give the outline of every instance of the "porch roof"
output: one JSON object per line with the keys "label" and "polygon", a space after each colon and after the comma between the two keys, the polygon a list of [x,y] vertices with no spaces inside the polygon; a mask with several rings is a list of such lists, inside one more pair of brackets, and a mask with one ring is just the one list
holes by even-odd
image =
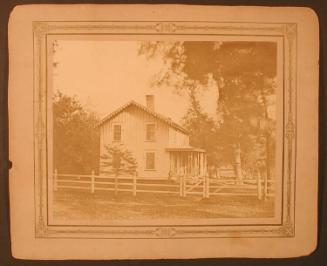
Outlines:
{"label": "porch roof", "polygon": [[178,146],[174,147],[167,147],[165,150],[169,152],[197,152],[204,153],[205,151],[204,149],[192,147],[193,146]]}

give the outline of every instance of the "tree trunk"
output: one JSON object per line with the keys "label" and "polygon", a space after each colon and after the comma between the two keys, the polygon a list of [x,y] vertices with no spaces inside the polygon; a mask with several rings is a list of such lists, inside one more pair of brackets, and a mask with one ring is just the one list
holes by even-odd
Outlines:
{"label": "tree trunk", "polygon": [[240,145],[238,142],[236,145],[235,143],[234,154],[234,170],[236,178],[236,183],[239,184],[243,184],[243,180],[241,164],[241,150]]}

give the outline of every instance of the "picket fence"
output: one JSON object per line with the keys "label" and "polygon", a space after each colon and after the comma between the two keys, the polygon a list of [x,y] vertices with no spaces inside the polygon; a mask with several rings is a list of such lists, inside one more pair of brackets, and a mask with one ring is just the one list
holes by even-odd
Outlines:
{"label": "picket fence", "polygon": [[260,200],[274,196],[274,180],[265,180],[258,175],[255,179],[246,179],[241,181],[229,178],[211,178],[207,176],[201,177],[193,177],[184,175],[180,176],[175,181],[171,180],[154,178],[146,178],[138,177],[137,174],[130,176],[123,177],[119,176],[111,176],[95,175],[93,171],[91,175],[59,174],[56,169],[53,176],[53,185],[54,191],[61,189],[70,189],[87,190],[93,193],[96,191],[113,191],[116,195],[119,192],[131,192],[134,196],[139,193],[151,193],[176,194],[183,198],[189,195],[202,195],[203,199],[215,195],[246,196],[255,196]]}

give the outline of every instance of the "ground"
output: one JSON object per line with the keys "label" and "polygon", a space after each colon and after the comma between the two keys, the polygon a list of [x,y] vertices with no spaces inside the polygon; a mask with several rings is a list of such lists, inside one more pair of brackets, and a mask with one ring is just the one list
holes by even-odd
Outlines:
{"label": "ground", "polygon": [[163,219],[226,218],[256,218],[260,217],[269,218],[273,217],[274,213],[274,202],[272,197],[265,201],[259,200],[254,196],[211,196],[207,199],[204,199],[200,196],[193,196],[189,195],[183,199],[177,195],[146,193],[140,193],[134,197],[130,192],[121,192],[117,195],[110,191],[97,191],[93,194],[88,191],[66,190],[62,190],[54,192],[54,199],[53,206],[55,219],[62,219],[71,221],[80,220],[110,221],[120,219],[134,219]]}

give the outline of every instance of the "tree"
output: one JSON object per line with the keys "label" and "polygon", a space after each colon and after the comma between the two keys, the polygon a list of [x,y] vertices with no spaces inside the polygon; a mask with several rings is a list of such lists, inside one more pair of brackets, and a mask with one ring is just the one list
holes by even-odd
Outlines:
{"label": "tree", "polygon": [[116,176],[124,175],[125,174],[130,175],[135,174],[137,167],[137,162],[130,151],[124,148],[122,144],[118,145],[105,145],[105,152],[100,156],[101,160],[101,164],[102,174],[113,174]]}
{"label": "tree", "polygon": [[207,153],[207,159],[209,164],[217,166],[217,162],[221,160],[218,153],[216,151],[217,146],[216,129],[214,120],[208,116],[208,114],[204,112],[196,95],[195,89],[189,91],[189,106],[187,112],[183,118],[182,122],[183,126],[187,129],[190,134],[190,145],[194,147],[205,149]]}
{"label": "tree", "polygon": [[53,154],[54,168],[63,173],[86,174],[90,174],[92,170],[98,173],[99,163],[99,133],[96,126],[99,121],[97,115],[93,112],[88,110],[83,106],[81,104],[76,97],[71,97],[60,92],[56,92],[53,98]]}
{"label": "tree", "polygon": [[[204,90],[211,76],[217,83],[217,92],[216,136],[220,141],[216,148],[218,152],[224,152],[228,158],[233,157],[237,175],[240,175],[241,163],[251,168],[261,160],[262,153],[258,150],[263,149],[266,159],[265,166],[268,176],[274,145],[274,118],[268,116],[268,110],[274,103],[274,96],[275,88],[274,79],[276,75],[276,55],[277,51],[276,44],[272,42],[177,42],[173,43],[157,42],[146,42],[141,45],[139,53],[144,55],[149,59],[159,55],[163,58],[165,65],[163,69],[156,77],[155,85],[173,85],[178,93],[193,90]],[[263,120],[268,126],[264,128],[260,127]],[[262,143],[262,135],[266,137]],[[251,152],[255,146],[256,152]]]}

